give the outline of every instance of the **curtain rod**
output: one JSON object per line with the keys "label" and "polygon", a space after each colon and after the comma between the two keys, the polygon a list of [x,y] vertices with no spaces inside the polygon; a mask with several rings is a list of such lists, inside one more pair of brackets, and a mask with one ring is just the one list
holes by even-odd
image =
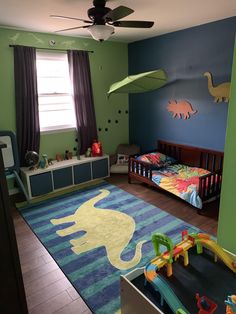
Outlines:
{"label": "curtain rod", "polygon": [[[75,51],[79,49],[67,49],[53,48],[49,48],[39,47],[41,48],[37,47],[33,47],[36,49],[45,50],[53,50],[60,51],[64,51],[64,52],[68,50],[75,50]],[[94,51],[86,50],[81,50],[84,51],[91,53],[94,53]],[[15,47],[18,45],[9,45],[9,47]],[[29,47],[31,46],[26,46],[20,45],[19,46],[25,47]]]}

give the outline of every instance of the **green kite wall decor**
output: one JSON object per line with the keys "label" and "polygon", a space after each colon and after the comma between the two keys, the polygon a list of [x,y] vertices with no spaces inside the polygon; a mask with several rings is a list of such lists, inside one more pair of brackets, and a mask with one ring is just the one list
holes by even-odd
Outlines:
{"label": "green kite wall decor", "polygon": [[208,88],[209,92],[214,98],[214,102],[227,102],[229,101],[230,89],[230,82],[225,82],[220,84],[216,86],[213,85],[213,81],[212,74],[209,72],[205,72],[204,75],[205,76],[207,77],[208,83]]}
{"label": "green kite wall decor", "polygon": [[173,100],[175,101],[169,101],[167,107],[167,111],[168,111],[174,114],[172,116],[173,118],[178,117],[180,120],[181,118],[188,119],[192,116],[191,115],[198,113],[197,112],[197,110],[194,110],[189,102],[185,100],[179,101]]}
{"label": "green kite wall decor", "polygon": [[123,80],[116,82],[111,85],[109,90],[108,92],[108,96],[112,93],[141,93],[158,89],[165,85],[167,81],[167,76],[164,70],[160,69],[148,72],[141,73],[134,75],[130,75],[123,79]]}

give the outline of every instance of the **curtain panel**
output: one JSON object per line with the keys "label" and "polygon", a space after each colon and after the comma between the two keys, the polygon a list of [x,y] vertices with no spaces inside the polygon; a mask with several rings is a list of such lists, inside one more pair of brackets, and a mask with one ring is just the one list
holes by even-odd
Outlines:
{"label": "curtain panel", "polygon": [[76,119],[78,135],[78,147],[80,147],[80,153],[83,154],[85,153],[88,147],[91,147],[93,140],[97,138],[97,130],[93,96],[91,78],[89,59],[88,52],[84,51],[69,50],[67,51],[71,81],[72,82],[74,99]]}
{"label": "curtain panel", "polygon": [[20,164],[22,167],[25,163],[25,155],[27,151],[35,151],[39,154],[40,136],[40,127],[39,122],[38,101],[37,80],[36,63],[36,49],[32,47],[18,46],[14,46],[14,64],[15,86],[16,119],[16,131],[19,154]]}

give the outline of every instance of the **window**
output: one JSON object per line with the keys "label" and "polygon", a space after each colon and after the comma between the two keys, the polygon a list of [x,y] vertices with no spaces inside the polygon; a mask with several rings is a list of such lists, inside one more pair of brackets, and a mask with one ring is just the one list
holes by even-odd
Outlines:
{"label": "window", "polygon": [[76,124],[73,99],[71,85],[69,75],[69,71],[67,55],[66,53],[37,52],[36,58],[37,70],[38,95],[39,107],[40,132],[65,129],[75,128]]}

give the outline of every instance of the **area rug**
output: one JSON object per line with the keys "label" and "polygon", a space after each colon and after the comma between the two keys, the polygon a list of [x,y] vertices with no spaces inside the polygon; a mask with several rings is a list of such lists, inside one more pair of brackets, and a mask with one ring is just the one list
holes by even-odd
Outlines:
{"label": "area rug", "polygon": [[104,181],[99,184],[84,188],[75,192],[20,209],[21,214],[64,273],[92,311],[97,314],[112,314],[117,312],[120,307],[119,287],[121,274],[125,274],[135,268],[145,266],[149,260],[155,256],[151,240],[152,234],[156,232],[167,234],[175,243],[180,241],[182,231],[186,229],[190,232],[199,232],[199,229],[136,197],[115,186]]}

